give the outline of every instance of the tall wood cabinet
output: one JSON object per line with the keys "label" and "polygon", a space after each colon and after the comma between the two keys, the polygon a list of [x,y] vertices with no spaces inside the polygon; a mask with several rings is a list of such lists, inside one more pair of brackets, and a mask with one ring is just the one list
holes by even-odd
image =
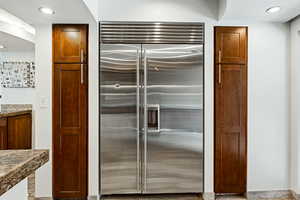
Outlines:
{"label": "tall wood cabinet", "polygon": [[247,27],[215,27],[215,68],[214,66],[215,76],[214,84],[215,94],[214,104],[215,110],[214,120],[215,138],[215,154],[214,187],[215,193],[245,193],[247,185],[247,39]]}
{"label": "tall wood cabinet", "polygon": [[87,169],[88,133],[87,129],[88,103],[88,78],[87,74],[88,70],[88,25],[63,25],[53,25],[53,115],[53,196],[57,199],[72,198],[81,199],[85,199],[87,195],[87,178],[88,174]]}

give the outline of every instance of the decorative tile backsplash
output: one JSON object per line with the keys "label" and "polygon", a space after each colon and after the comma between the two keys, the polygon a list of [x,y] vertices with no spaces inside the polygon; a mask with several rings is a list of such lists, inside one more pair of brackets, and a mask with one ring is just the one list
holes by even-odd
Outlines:
{"label": "decorative tile backsplash", "polygon": [[5,88],[35,88],[35,66],[34,62],[2,62],[4,63],[0,63],[0,84]]}

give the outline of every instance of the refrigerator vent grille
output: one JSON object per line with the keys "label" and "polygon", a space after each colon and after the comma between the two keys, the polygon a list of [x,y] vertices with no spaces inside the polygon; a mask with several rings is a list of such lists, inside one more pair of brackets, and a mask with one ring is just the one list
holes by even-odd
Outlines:
{"label": "refrigerator vent grille", "polygon": [[100,22],[100,39],[101,43],[132,43],[161,44],[204,44],[204,23],[149,23],[119,22]]}

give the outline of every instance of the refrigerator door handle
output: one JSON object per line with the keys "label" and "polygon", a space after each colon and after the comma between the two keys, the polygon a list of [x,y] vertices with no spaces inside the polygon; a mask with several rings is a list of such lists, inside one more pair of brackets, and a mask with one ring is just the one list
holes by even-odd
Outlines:
{"label": "refrigerator door handle", "polygon": [[147,142],[148,124],[148,115],[147,98],[147,64],[148,60],[147,56],[147,52],[145,49],[143,54],[144,58],[144,96],[144,100],[143,104],[144,108],[144,150],[143,154],[144,158],[144,163],[143,181],[143,192],[146,192],[147,170]]}
{"label": "refrigerator door handle", "polygon": [[137,131],[136,133],[137,141],[137,191],[140,192],[140,154],[140,73],[140,51],[138,48],[137,53],[136,68],[137,66],[136,73],[136,111],[137,115],[136,122],[137,126],[136,124]]}

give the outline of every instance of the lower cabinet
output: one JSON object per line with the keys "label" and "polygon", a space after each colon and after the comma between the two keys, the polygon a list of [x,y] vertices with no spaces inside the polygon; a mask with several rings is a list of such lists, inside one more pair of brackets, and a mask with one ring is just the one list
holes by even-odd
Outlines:
{"label": "lower cabinet", "polygon": [[7,119],[6,117],[4,118],[0,118],[0,150],[3,150],[7,149]]}
{"label": "lower cabinet", "polygon": [[31,114],[21,114],[23,115],[19,115],[13,116],[0,118],[0,149],[4,150],[5,149],[31,149],[32,145],[32,119]]}

